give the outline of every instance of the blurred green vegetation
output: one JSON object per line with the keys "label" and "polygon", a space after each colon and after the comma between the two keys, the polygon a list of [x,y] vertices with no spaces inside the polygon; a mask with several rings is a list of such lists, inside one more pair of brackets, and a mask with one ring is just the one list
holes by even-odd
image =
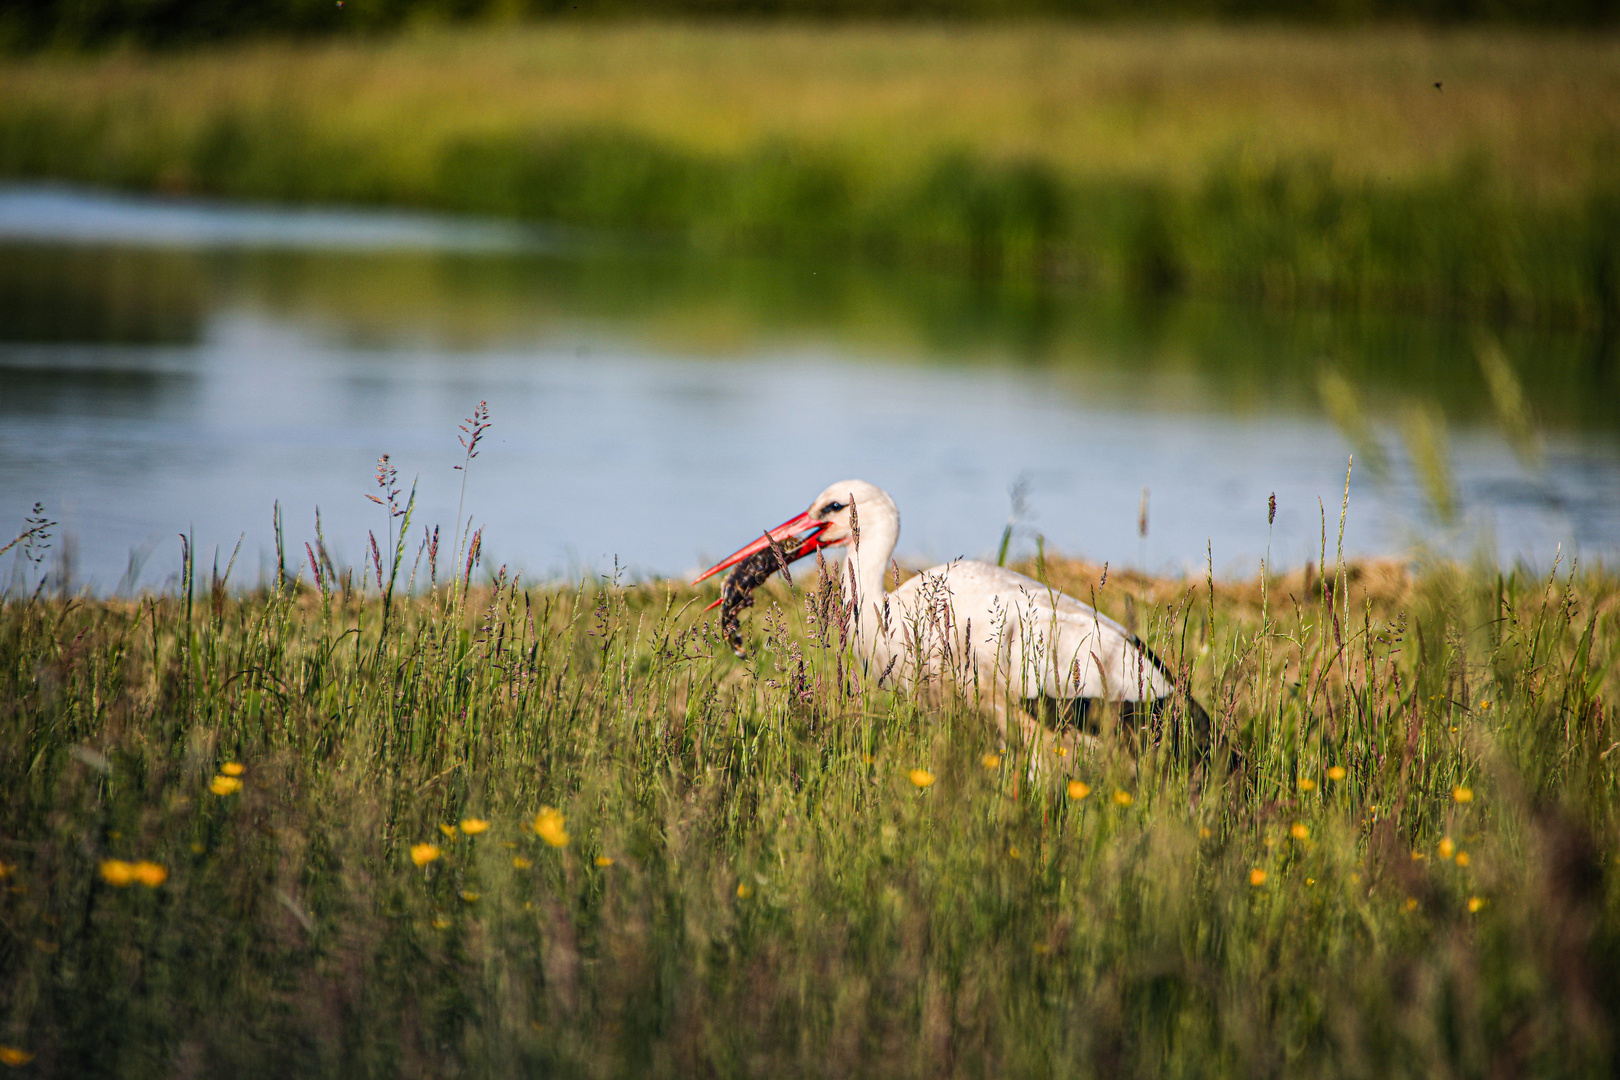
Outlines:
{"label": "blurred green vegetation", "polygon": [[572,24],[511,32],[428,32],[385,43],[251,46],[176,56],[39,57],[0,68],[0,175],[71,179],[138,189],[300,201],[405,204],[663,236],[711,248],[824,254],[953,268],[976,277],[1069,282],[1113,290],[1194,293],[1351,307],[1388,307],[1585,326],[1612,324],[1620,303],[1620,45],[1612,37],[1200,28],[715,27]]}
{"label": "blurred green vegetation", "polygon": [[1488,22],[1551,26],[1612,26],[1619,16],[1607,0],[725,0],[299,0],[245,0],[228,4],[191,0],[15,0],[0,13],[0,44],[16,47],[105,45],[112,42],[151,45],[190,44],[256,34],[321,34],[382,31],[421,22],[538,20],[550,18],[659,19],[992,20],[1019,18],[1114,19],[1122,18],[1272,20],[1343,25],[1390,19],[1445,24]]}
{"label": "blurred green vegetation", "polygon": [[865,685],[826,614],[773,584],[747,624],[755,660],[737,663],[699,610],[708,596],[678,583],[528,587],[497,578],[465,596],[433,578],[412,537],[391,602],[366,572],[302,572],[243,596],[182,574],[178,592],[110,602],[63,595],[28,562],[0,609],[0,1046],[44,1075],[603,1075],[1432,1077],[1438,1075],[1612,1077],[1620,1034],[1620,875],[1616,871],[1620,581],[1563,568],[1546,578],[1437,564],[1416,575],[1395,564],[1358,564],[1215,585],[1150,579],[1049,557],[1051,582],[1129,620],[1190,683],[1245,759],[1231,776],[1113,734],[1093,753],[1032,768],[1024,747],[997,745],[994,720],[962,700],[881,692]]}

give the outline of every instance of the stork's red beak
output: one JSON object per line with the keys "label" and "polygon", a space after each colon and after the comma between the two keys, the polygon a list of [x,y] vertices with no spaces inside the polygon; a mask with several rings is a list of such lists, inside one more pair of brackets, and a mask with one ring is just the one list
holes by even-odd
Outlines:
{"label": "stork's red beak", "polygon": [[770,546],[772,542],[779,544],[790,538],[803,537],[802,544],[788,559],[790,563],[813,553],[821,546],[819,538],[821,533],[830,523],[814,519],[807,511],[776,527],[707,570],[694,580],[694,585],[722,571],[730,568]]}

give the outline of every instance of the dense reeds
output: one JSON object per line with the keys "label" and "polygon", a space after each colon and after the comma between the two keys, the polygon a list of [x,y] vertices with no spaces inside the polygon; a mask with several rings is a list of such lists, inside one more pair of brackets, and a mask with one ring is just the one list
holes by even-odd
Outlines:
{"label": "dense reeds", "polygon": [[195,54],[16,60],[0,71],[0,175],[63,178],[133,188],[305,201],[409,204],[667,236],[709,246],[828,253],[951,266],[984,277],[1073,280],[1125,290],[1172,290],[1597,325],[1614,314],[1620,294],[1620,173],[1615,39],[1382,30],[1347,33],[1203,28],[672,27],[610,25],[424,35],[388,43],[245,47]]}
{"label": "dense reeds", "polygon": [[1564,565],[1549,574],[1381,563],[1322,566],[1235,583],[1155,580],[1052,558],[1028,569],[1130,623],[1178,668],[1243,756],[1232,774],[1109,737],[1095,755],[1033,766],[968,705],[873,690],[817,605],[774,585],[753,613],[754,662],[738,663],[699,611],[707,596],[677,583],[522,585],[500,573],[469,589],[471,536],[434,554],[394,516],[365,572],[337,573],[314,542],[268,586],[237,596],[188,565],[176,590],[129,601],[30,591],[32,562],[0,608],[0,1047],[43,1075],[937,1075],[1612,1076],[1620,1049],[1620,876],[1616,873],[1620,580]]}

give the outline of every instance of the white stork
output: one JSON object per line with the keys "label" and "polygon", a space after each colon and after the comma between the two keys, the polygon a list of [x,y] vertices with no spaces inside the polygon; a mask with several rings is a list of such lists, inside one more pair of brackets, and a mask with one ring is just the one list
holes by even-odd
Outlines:
{"label": "white stork", "polygon": [[[1041,746],[1052,739],[1037,720],[1059,729],[1060,744],[1072,744],[1078,732],[1062,733],[1086,722],[1094,702],[1115,702],[1123,725],[1157,716],[1178,690],[1174,676],[1132,632],[1092,607],[1025,575],[978,561],[959,560],[929,569],[887,593],[883,581],[901,530],[899,513],[890,495],[867,481],[849,480],[830,485],[801,513],[708,569],[697,582],[772,548],[783,565],[821,549],[847,549],[848,557],[841,578],[859,657],[881,685],[949,682],[994,707],[1006,735],[1006,701],[1017,699],[1022,705],[1017,718],[1027,738]],[[1207,745],[1210,718],[1189,698],[1185,700],[1196,743]]]}

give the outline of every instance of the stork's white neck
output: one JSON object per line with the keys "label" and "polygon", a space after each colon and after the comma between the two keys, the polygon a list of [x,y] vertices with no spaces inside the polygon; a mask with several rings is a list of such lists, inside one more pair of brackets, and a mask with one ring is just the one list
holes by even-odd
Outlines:
{"label": "stork's white neck", "polygon": [[861,641],[869,643],[883,632],[882,608],[885,600],[884,575],[898,541],[900,521],[892,502],[858,505],[859,543],[850,542],[843,576],[843,585],[846,601],[852,601],[859,620],[858,628]]}

